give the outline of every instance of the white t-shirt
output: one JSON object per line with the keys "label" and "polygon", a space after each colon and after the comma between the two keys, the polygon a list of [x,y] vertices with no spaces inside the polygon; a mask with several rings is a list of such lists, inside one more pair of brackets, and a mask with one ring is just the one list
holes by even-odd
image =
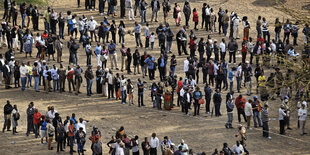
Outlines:
{"label": "white t-shirt", "polygon": [[220,43],[220,48],[221,52],[226,52],[226,44],[223,42]]}
{"label": "white t-shirt", "polygon": [[155,41],[155,35],[151,35],[150,38],[151,38],[150,41],[153,42]]}
{"label": "white t-shirt", "polygon": [[86,124],[87,122],[86,121],[82,121],[82,123],[79,122],[77,125],[77,130],[80,130],[78,129],[82,127],[84,132],[85,132],[86,135]]}
{"label": "white t-shirt", "polygon": [[[180,148],[178,147],[182,146],[182,151],[186,150],[190,150],[188,148],[188,145],[186,144],[182,144],[184,145],[179,144],[177,148]],[[182,152],[182,155],[188,155],[188,153],[186,152]]]}
{"label": "white t-shirt", "polygon": [[94,31],[97,25],[97,22],[94,20],[88,22],[89,28],[90,31]]}
{"label": "white t-shirt", "polygon": [[127,90],[127,86],[126,85],[127,81],[128,80],[124,79],[120,81],[120,87],[121,91],[126,91]]}
{"label": "white t-shirt", "polygon": [[252,116],[253,115],[252,106],[249,102],[246,102],[245,107],[245,115],[248,116]]}
{"label": "white t-shirt", "polygon": [[20,66],[20,74],[21,78],[26,77],[27,77],[27,74],[29,74],[29,69],[25,64],[24,66]]}
{"label": "white t-shirt", "polygon": [[299,120],[304,121],[306,120],[307,116],[307,109],[299,109],[298,112]]}
{"label": "white t-shirt", "polygon": [[184,72],[187,72],[189,68],[189,62],[186,58],[186,60],[184,60]]}

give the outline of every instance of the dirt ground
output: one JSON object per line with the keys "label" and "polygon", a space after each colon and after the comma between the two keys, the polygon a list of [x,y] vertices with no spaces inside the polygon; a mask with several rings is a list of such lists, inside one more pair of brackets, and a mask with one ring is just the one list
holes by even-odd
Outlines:
{"label": "dirt ground", "polygon": [[[150,90],[147,90],[144,95],[144,100],[146,107],[137,108],[137,96],[135,96],[135,106],[122,105],[119,101],[109,100],[96,94],[90,97],[86,96],[86,85],[85,80],[81,88],[82,94],[78,96],[67,92],[63,93],[35,93],[33,87],[22,93],[20,89],[0,89],[0,107],[3,107],[7,99],[18,106],[21,113],[21,118],[17,130],[19,133],[13,137],[11,132],[0,133],[0,154],[6,155],[25,154],[57,154],[56,150],[50,151],[47,150],[47,145],[41,146],[39,139],[35,139],[33,134],[26,138],[26,109],[28,104],[32,101],[42,114],[45,114],[48,105],[54,106],[64,120],[66,116],[71,116],[72,113],[76,113],[77,118],[81,117],[90,121],[87,125],[87,137],[95,124],[102,131],[103,154],[108,154],[108,147],[105,145],[120,126],[124,126],[127,134],[130,138],[137,134],[141,143],[144,137],[150,137],[152,132],[156,132],[160,140],[165,136],[169,136],[173,143],[178,144],[182,138],[194,152],[200,152],[204,151],[210,155],[215,148],[221,149],[224,142],[228,143],[230,147],[234,144],[236,139],[234,135],[237,133],[237,129],[227,129],[223,126],[227,120],[224,103],[221,107],[222,117],[212,118],[204,112],[205,107],[201,106],[201,115],[198,117],[188,117],[181,113],[179,108],[175,107],[172,111],[159,111],[152,108],[152,104],[150,100]],[[270,101],[270,135],[273,140],[267,140],[263,138],[261,128],[256,128],[247,132],[247,148],[251,154],[310,154],[309,143],[310,145],[310,139],[309,135],[301,137],[297,128],[297,122],[296,111],[294,111],[291,120],[291,126],[293,130],[287,132],[285,136],[279,135],[278,111],[280,100]],[[247,15],[252,26],[250,36],[256,37],[255,23],[258,15],[265,16],[271,25],[270,32],[273,39],[274,36],[272,24],[277,16],[281,19],[291,18],[291,16],[270,5],[264,5],[256,0],[211,0],[207,2],[217,11],[219,7],[237,12],[240,17]],[[77,8],[76,1],[62,0],[53,0],[50,5],[58,12],[70,10],[80,16],[84,13],[87,17],[94,16],[97,21],[103,20],[103,16],[98,16],[98,11],[86,11],[81,8]],[[178,76],[184,76],[183,69],[183,62],[186,56],[177,56],[177,65],[176,73]],[[216,33],[212,34],[200,30],[195,32],[197,38],[204,37],[209,35],[219,41],[224,36],[220,36]],[[191,1],[191,8],[197,8],[199,13],[199,19],[201,22],[201,9],[203,1]],[[135,49],[134,36],[126,35],[125,41],[127,47]],[[79,51],[79,62],[83,68],[85,68],[86,60],[85,52],[81,48]],[[176,27],[170,11],[168,20],[175,34],[182,27]],[[302,10],[303,6],[308,5],[307,0],[299,0],[295,9],[304,12],[308,10]],[[141,74],[135,75],[128,75],[119,71],[113,71],[123,74],[134,82],[134,87],[138,77],[142,78]],[[158,43],[155,39],[155,49],[148,52],[158,58],[160,52],[158,48]],[[34,57],[25,59],[23,54],[17,54],[15,59],[34,62]],[[134,22],[124,19],[127,30],[133,30]],[[68,49],[65,48],[63,58],[65,67],[68,65]],[[236,110],[234,110],[234,117],[233,126],[237,127],[238,123]],[[90,145],[91,144],[88,140],[85,147],[87,150],[86,154],[91,154]],[[150,29],[152,33],[158,25],[158,23],[150,23]],[[287,0],[286,4],[293,8],[294,0]],[[173,42],[172,51],[177,55],[176,42]],[[300,29],[299,40],[300,45],[302,44],[303,36]],[[176,1],[171,1],[171,4],[178,2],[183,8],[183,1],[178,0]],[[162,13],[162,9],[159,13],[159,21],[163,23]],[[147,19],[150,20],[151,14],[150,8],[147,12]],[[306,132],[310,134],[309,122],[306,126]],[[96,58],[92,56],[92,65],[96,64]],[[145,77],[148,88],[152,83]],[[43,18],[40,22],[40,29],[43,30]],[[7,48],[1,48],[0,53],[4,54]],[[267,78],[272,70],[265,70]],[[67,147],[66,151],[58,154],[68,154],[69,150]],[[95,81],[92,88],[94,93],[96,88]],[[227,92],[223,90],[222,95],[224,99]],[[120,17],[115,18],[117,24],[120,22]],[[237,57],[237,62],[241,62],[239,53]],[[200,77],[199,86],[203,87]],[[182,14],[182,24],[184,24],[184,17]],[[139,48],[140,54],[145,50]],[[3,113],[0,116],[3,124]],[[191,21],[190,30],[194,26]],[[52,60],[49,65],[56,64]],[[159,79],[157,71],[155,79]],[[245,94],[245,90],[243,88],[241,93]],[[136,21],[141,22],[138,16]],[[82,7],[85,1],[81,1]],[[37,51],[34,47],[34,55]],[[55,141],[52,146],[56,147]],[[39,12],[43,12],[43,7]],[[301,50],[301,46],[296,48]],[[65,44],[68,39],[66,36]],[[118,61],[120,65],[120,56]],[[241,30],[239,35],[242,36]],[[117,13],[119,16],[119,8]],[[137,91],[135,87],[135,95]]]}

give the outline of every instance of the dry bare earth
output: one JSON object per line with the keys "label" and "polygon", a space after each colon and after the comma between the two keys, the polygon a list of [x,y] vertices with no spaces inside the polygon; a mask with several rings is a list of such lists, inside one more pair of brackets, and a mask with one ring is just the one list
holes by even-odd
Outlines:
{"label": "dry bare earth", "polygon": [[[201,108],[201,117],[186,117],[180,112],[179,108],[175,108],[171,111],[158,111],[151,108],[152,104],[150,100],[150,91],[148,90],[144,95],[146,107],[138,108],[136,102],[137,96],[135,96],[135,106],[121,105],[120,102],[110,101],[98,95],[87,97],[85,83],[81,89],[83,94],[77,96],[67,93],[35,93],[33,89],[29,89],[25,92],[21,92],[20,89],[0,90],[0,107],[3,107],[7,99],[11,100],[11,104],[17,104],[22,116],[19,122],[18,131],[21,132],[14,136],[10,133],[1,133],[0,142],[0,147],[1,154],[9,155],[12,154],[56,154],[56,151],[48,151],[46,145],[41,147],[39,139],[35,139],[33,135],[25,137],[26,125],[26,116],[25,112],[28,104],[31,100],[35,102],[35,107],[39,108],[41,113],[45,113],[47,105],[53,105],[61,115],[63,119],[68,115],[74,112],[78,117],[82,117],[90,121],[87,125],[87,129],[88,137],[93,125],[97,125],[103,134],[102,140],[104,144],[109,141],[111,136],[115,134],[115,129],[122,125],[129,136],[139,135],[141,142],[144,136],[150,137],[151,132],[156,132],[161,140],[167,134],[174,143],[178,144],[181,138],[196,152],[206,151],[209,155],[216,148],[222,148],[222,143],[227,142],[231,147],[235,142],[236,129],[231,130],[225,129],[224,124],[227,119],[226,114],[226,108],[222,105],[221,109],[223,116],[218,118],[212,118],[203,113],[205,106]],[[292,131],[287,131],[287,136],[281,136],[277,134],[279,130],[277,120],[270,120],[270,127],[272,140],[267,140],[261,137],[261,129],[257,129],[248,131],[248,144],[247,149],[253,154],[310,154],[309,144],[310,136],[299,137],[299,131],[296,127],[296,117],[291,117]],[[291,18],[288,15],[268,5],[257,5],[254,0],[242,1],[243,0],[219,1],[212,0],[207,2],[217,11],[219,7],[226,9],[235,11],[241,16],[248,16],[252,25],[251,36],[255,38],[255,22],[258,15],[266,17],[269,22],[273,23],[276,17]],[[55,0],[51,4],[55,10],[65,12],[70,9],[79,16],[83,14],[89,17],[94,16],[97,21],[101,21],[103,17],[98,16],[98,11],[89,12],[76,8],[75,1],[66,1]],[[270,103],[270,118],[278,118],[277,112],[279,105],[279,100]],[[177,76],[184,76],[183,69],[183,62],[185,56],[178,57]],[[134,50],[135,46],[134,37],[126,34],[126,45]],[[79,63],[85,68],[86,57],[83,50],[79,50]],[[195,6],[199,11],[200,16],[203,1],[193,1],[191,4],[192,10]],[[175,27],[172,17],[172,12],[170,12],[168,21],[175,33],[181,28]],[[206,37],[209,33],[200,30],[194,33],[199,37]],[[128,30],[132,30],[134,22],[124,19]],[[141,75],[125,75],[129,78],[136,84],[137,77],[141,77]],[[34,58],[23,59],[24,55],[17,54],[17,59],[21,60],[34,61]],[[68,59],[68,50],[65,49],[63,59],[66,66]],[[154,51],[147,51],[158,58],[159,54],[159,50],[157,47]],[[86,154],[91,154],[89,140],[85,146],[87,150]],[[219,40],[223,37],[216,34],[209,34],[214,38]],[[158,23],[152,23],[150,27],[153,32],[158,24]],[[234,126],[237,127],[237,115],[235,111],[234,116]],[[173,46],[173,53],[177,54],[176,44],[174,41]],[[104,154],[107,154],[108,148],[103,144]],[[151,16],[149,8],[147,15],[149,20]],[[92,64],[96,64],[96,60],[93,56]],[[60,154],[68,154],[69,149],[66,147],[66,152]],[[310,133],[308,122],[306,132]],[[272,36],[274,36],[272,26],[270,30]],[[43,24],[41,20],[40,29],[43,29]],[[159,11],[159,17],[162,17],[162,11]],[[95,93],[95,81],[92,88]],[[147,86],[150,86],[148,79],[143,79],[148,82]],[[227,92],[223,91],[223,99]],[[286,3],[294,4],[292,0]],[[115,18],[117,24],[120,18]],[[6,49],[1,49],[3,55]],[[163,18],[159,18],[159,21],[163,22]],[[299,36],[300,45],[302,40]],[[156,79],[159,79],[157,72]],[[140,22],[140,17],[136,19]],[[50,65],[55,63],[50,61]],[[158,45],[156,40],[155,47]],[[140,49],[141,54],[144,51]],[[83,0],[80,4],[84,4]],[[184,17],[182,22],[184,25]],[[54,147],[57,143],[53,143]],[[182,3],[182,1],[176,1]]]}

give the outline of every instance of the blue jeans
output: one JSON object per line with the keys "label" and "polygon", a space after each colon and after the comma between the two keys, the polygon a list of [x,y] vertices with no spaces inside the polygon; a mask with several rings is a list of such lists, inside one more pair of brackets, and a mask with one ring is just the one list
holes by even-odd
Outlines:
{"label": "blue jeans", "polygon": [[22,14],[22,27],[25,27],[25,22],[26,14]]}
{"label": "blue jeans", "polygon": [[230,92],[234,91],[233,90],[233,82],[234,81],[230,82]]}
{"label": "blue jeans", "polygon": [[60,38],[64,38],[64,27],[63,26],[59,26],[59,36]]}
{"label": "blue jeans", "polygon": [[74,136],[69,136],[70,152],[71,155],[73,152],[74,138]]}
{"label": "blue jeans", "polygon": [[44,22],[44,25],[45,31],[50,32],[50,26],[48,22]]}
{"label": "blue jeans", "polygon": [[78,143],[77,145],[78,149],[77,147],[78,151],[83,151],[84,149],[84,143]]}
{"label": "blue jeans", "polygon": [[237,81],[237,91],[240,92],[241,83],[242,79],[241,77],[236,77]]}
{"label": "blue jeans", "polygon": [[151,42],[151,48],[152,50],[154,46],[154,42]]}
{"label": "blue jeans", "polygon": [[165,51],[167,54],[168,51],[171,52],[172,41],[167,41],[166,43],[166,47]]}
{"label": "blue jeans", "polygon": [[175,67],[170,67],[171,73],[172,71],[172,76],[174,76],[175,71]]}
{"label": "blue jeans", "polygon": [[77,65],[78,65],[78,58],[77,53],[72,53],[71,56],[74,64]]}
{"label": "blue jeans", "polygon": [[35,91],[38,91],[39,89],[40,77],[38,76],[36,77],[34,77],[35,82],[34,87]]}
{"label": "blue jeans", "polygon": [[22,86],[21,89],[23,92],[25,89],[26,84],[27,80],[27,77],[21,77],[21,82]]}
{"label": "blue jeans", "polygon": [[29,87],[29,85],[32,86],[31,84],[32,82],[32,75],[28,75],[27,87]]}
{"label": "blue jeans", "polygon": [[275,41],[277,42],[280,38],[280,32],[275,32]]}
{"label": "blue jeans", "polygon": [[223,32],[226,37],[227,35],[228,23],[227,23],[223,25]]}
{"label": "blue jeans", "polygon": [[145,21],[146,23],[146,10],[141,10],[140,14],[141,16],[141,23],[142,25]]}
{"label": "blue jeans", "polygon": [[122,103],[126,103],[127,94],[125,89],[124,91],[121,91],[121,95]]}
{"label": "blue jeans", "polygon": [[143,102],[143,92],[141,93],[142,92],[138,93],[138,106],[140,106],[144,105]]}
{"label": "blue jeans", "polygon": [[53,90],[56,91],[56,89],[59,90],[59,80],[57,79],[53,79]]}
{"label": "blue jeans", "polygon": [[257,37],[259,37],[259,34],[260,36],[262,32],[260,27],[258,27],[256,28],[257,32]]}
{"label": "blue jeans", "polygon": [[87,95],[90,95],[91,93],[91,91],[93,80],[87,80]]}
{"label": "blue jeans", "polygon": [[256,111],[255,111],[253,113],[254,127],[257,127],[256,117],[257,119],[259,126],[261,126],[260,112]]}

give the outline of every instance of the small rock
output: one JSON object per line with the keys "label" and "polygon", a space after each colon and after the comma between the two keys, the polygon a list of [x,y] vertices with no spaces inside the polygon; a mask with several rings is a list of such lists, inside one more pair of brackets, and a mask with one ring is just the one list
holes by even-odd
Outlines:
{"label": "small rock", "polygon": [[14,142],[13,140],[11,144],[16,144],[15,140]]}
{"label": "small rock", "polygon": [[112,128],[112,131],[116,131],[116,128]]}

